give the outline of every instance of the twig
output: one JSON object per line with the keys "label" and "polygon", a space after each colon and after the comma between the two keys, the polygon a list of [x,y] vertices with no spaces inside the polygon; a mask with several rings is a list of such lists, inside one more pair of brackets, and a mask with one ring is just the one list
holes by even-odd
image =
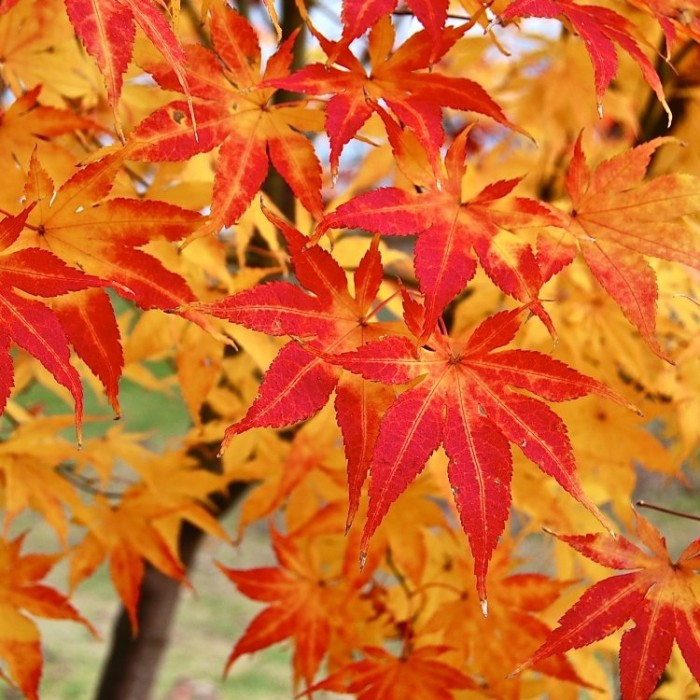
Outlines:
{"label": "twig", "polygon": [[693,515],[653,504],[647,502],[643,500],[636,501],[637,506],[646,508],[672,515],[696,521],[700,521],[700,516]]}

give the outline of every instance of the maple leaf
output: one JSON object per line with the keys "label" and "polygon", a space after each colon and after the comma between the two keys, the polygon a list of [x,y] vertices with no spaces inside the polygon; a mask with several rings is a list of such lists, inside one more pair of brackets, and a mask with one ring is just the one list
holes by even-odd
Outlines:
{"label": "maple leaf", "polygon": [[34,207],[32,204],[16,216],[7,217],[0,222],[0,342],[3,358],[0,362],[0,412],[4,409],[13,385],[13,364],[9,352],[10,343],[14,342],[40,361],[56,380],[70,391],[75,403],[75,417],[78,437],[80,441],[83,406],[83,391],[78,373],[70,363],[70,346],[60,320],[49,307],[30,296],[53,297],[89,287],[104,286],[102,281],[77,269],[70,267],[50,251],[30,248],[8,252],[9,248],[16,242]]}
{"label": "maple leaf", "polygon": [[625,538],[601,534],[574,536],[555,535],[588,558],[606,567],[630,572],[602,580],[590,587],[573,607],[560,618],[559,625],[537,651],[513,673],[518,673],[534,663],[551,655],[586,646],[611,634],[631,619],[636,625],[623,634],[620,647],[621,690],[623,700],[646,700],[653,692],[670,657],[675,638],[686,662],[696,679],[700,681],[700,603],[696,594],[695,580],[700,566],[700,539],[694,541],[685,548],[675,563],[671,561],[664,539],[653,525],[637,513],[637,536],[650,551],[646,552]]}
{"label": "maple leaf", "polygon": [[176,552],[179,546],[180,527],[183,520],[187,520],[204,532],[225,541],[229,539],[225,531],[212,512],[213,508],[208,498],[211,493],[224,491],[226,482],[223,477],[200,468],[202,463],[188,455],[183,451],[176,452],[171,450],[162,455],[154,455],[146,450],[146,456],[141,459],[130,462],[130,467],[140,474],[143,482],[131,488],[131,496],[138,499],[141,508],[147,509],[150,500],[152,509],[167,507],[171,512],[159,519],[158,527],[168,541],[171,551]]}
{"label": "maple leaf", "polygon": [[[700,270],[700,245],[696,234],[683,218],[700,210],[700,181],[696,177],[680,174],[664,175],[642,182],[652,155],[667,139],[655,139],[605,161],[592,170],[586,163],[579,135],[566,177],[566,186],[571,202],[571,210],[564,214],[564,225],[575,238],[582,255],[593,274],[653,350],[667,360],[655,337],[657,292],[656,274],[644,259],[645,255],[683,263]],[[547,278],[572,260],[577,249],[565,240],[563,233],[559,240],[538,251],[538,258]]]}
{"label": "maple leaf", "polygon": [[[552,630],[537,616],[554,603],[571,582],[554,580],[542,574],[528,573],[513,573],[514,564],[519,562],[512,539],[507,536],[494,554],[489,591],[489,617],[485,618],[475,611],[471,597],[474,581],[471,572],[473,565],[462,537],[451,533],[447,537],[437,532],[427,543],[431,560],[419,580],[419,589],[433,587],[436,609],[415,631],[420,640],[435,638],[449,640],[453,647],[450,662],[474,675],[479,674],[492,696],[505,699],[520,698],[522,688],[516,679],[504,678],[504,669],[511,668],[524,656],[540,644]],[[535,670],[543,675],[587,686],[564,655],[556,655],[536,663]]]}
{"label": "maple leaf", "polygon": [[626,18],[609,8],[590,5],[579,5],[569,0],[514,0],[499,16],[499,21],[503,22],[520,17],[558,18],[564,17],[583,40],[594,68],[596,97],[599,112],[602,116],[602,102],[605,91],[617,74],[618,64],[616,44],[622,49],[637,63],[646,81],[656,94],[668,115],[670,124],[672,114],[663,93],[663,86],[652,64],[640,48],[633,35],[634,27]]}
{"label": "maple leaf", "polygon": [[96,61],[104,77],[109,101],[112,106],[119,129],[116,107],[121,93],[124,74],[131,60],[137,24],[164,57],[176,75],[183,90],[189,94],[184,67],[186,59],[185,54],[162,11],[150,0],[65,0],[66,9],[71,22],[86,50]]}
{"label": "maple leaf", "polygon": [[93,505],[77,504],[74,509],[74,519],[88,529],[88,534],[71,552],[69,581],[71,590],[92,574],[105,558],[109,559],[110,572],[113,583],[128,613],[134,635],[138,632],[138,605],[144,571],[143,559],[147,560],[164,574],[178,581],[185,581],[185,572],[176,552],[157,528],[158,520],[172,514],[176,509],[172,505],[155,502],[135,489],[125,492],[118,505],[111,505],[103,496],[96,496]]}
{"label": "maple leaf", "polygon": [[[112,283],[122,296],[133,300],[144,308],[173,309],[195,298],[182,276],[168,270],[156,257],[141,249],[156,237],[175,242],[188,234],[201,219],[198,214],[166,203],[122,198],[106,199],[119,166],[119,158],[108,157],[78,171],[56,190],[52,180],[40,164],[35,152],[32,157],[25,189],[25,199],[33,205],[26,219],[24,229],[14,242],[12,255],[40,259],[26,248],[45,249],[36,252],[41,256],[57,257],[95,276],[82,275],[85,280],[94,280],[89,284],[73,284],[72,290]],[[54,303],[54,312],[64,334],[84,361],[102,382],[115,412],[119,414],[118,383],[123,363],[120,335],[110,300],[104,291],[92,290]],[[190,312],[184,312],[189,318],[206,326],[202,317]],[[59,294],[54,288],[46,286],[41,294]],[[61,349],[60,337],[56,336],[55,348]]]}
{"label": "maple leaf", "polygon": [[[382,188],[359,195],[324,217],[314,233],[314,240],[331,228],[362,228],[372,232],[391,235],[417,235],[414,265],[421,289],[425,296],[425,333],[429,335],[446,305],[461,291],[476,272],[478,260],[489,276],[501,290],[520,301],[532,303],[531,308],[553,332],[549,318],[537,298],[543,279],[534,253],[529,245],[510,232],[514,229],[558,223],[540,203],[524,198],[506,198],[519,182],[519,178],[490,184],[469,200],[463,202],[461,187],[464,172],[469,129],[465,129],[455,139],[445,157],[443,174],[426,181],[419,192],[392,187]],[[385,119],[395,144],[402,135]]]}
{"label": "maple leaf", "polygon": [[[266,177],[270,160],[305,207],[318,219],[322,215],[321,186],[321,168],[311,143],[301,132],[313,127],[313,112],[292,103],[271,104],[276,89],[260,87],[258,83],[287,75],[292,61],[296,33],[292,34],[268,61],[264,73],[260,76],[261,54],[257,35],[249,23],[234,10],[218,5],[212,8],[211,31],[216,54],[198,45],[186,46],[188,63],[187,74],[192,94],[197,100],[192,106],[197,122],[198,141],[194,139],[191,122],[187,118],[184,103],[177,101],[155,111],[131,132],[126,148],[127,158],[155,161],[183,160],[221,144],[214,183],[209,228],[215,230],[232,224],[243,214]],[[179,89],[174,76],[164,65],[146,65],[147,69],[164,89]]]}
{"label": "maple leaf", "polygon": [[[250,524],[272,514],[283,505],[294,491],[298,490],[307,479],[312,480],[320,473],[325,477],[330,471],[329,464],[334,464],[333,456],[338,446],[338,432],[332,408],[328,407],[306,422],[296,431],[290,444],[273,433],[261,434],[261,441],[256,445],[254,458],[241,462],[229,450],[224,457],[224,469],[228,479],[247,482],[253,484],[242,505],[238,528],[238,540]],[[341,488],[341,497],[345,495],[347,488]],[[229,456],[233,457],[234,464],[230,463]],[[324,498],[329,499],[324,491]]]}
{"label": "maple leaf", "polygon": [[298,280],[311,294],[291,282],[271,282],[209,304],[195,304],[192,308],[275,336],[290,335],[305,342],[302,347],[295,339],[284,345],[264,376],[258,395],[243,419],[226,429],[222,451],[236,434],[258,426],[283,427],[314,416],[324,405],[335,388],[336,393],[335,408],[346,446],[350,488],[350,520],[357,509],[361,486],[365,479],[380,416],[390,402],[390,393],[386,389],[347,373],[341,373],[341,368],[324,360],[320,353],[345,352],[356,348],[391,328],[385,323],[369,322],[376,310],[372,308],[382,280],[383,268],[376,238],[354,273],[355,297],[349,294],[345,272],[329,253],[316,246],[306,249],[309,239],[284,221],[267,211],[268,216],[283,232],[289,248],[292,266]]}
{"label": "maple leaf", "polygon": [[112,189],[112,182],[120,165],[119,158],[109,156],[79,170],[57,189],[36,158],[32,159],[25,189],[26,201],[38,203],[28,218],[26,227],[18,243],[49,249],[65,261],[112,283],[121,295],[133,300],[143,308],[173,309],[195,299],[184,278],[167,269],[157,258],[141,248],[160,238],[174,243],[189,234],[201,219],[199,214],[164,202],[119,198],[106,199]]}
{"label": "maple leaf", "polygon": [[[358,573],[325,571],[319,568],[320,562],[302,537],[283,536],[271,529],[272,546],[279,565],[245,570],[230,569],[218,564],[219,568],[242,594],[254,600],[266,603],[267,607],[254,618],[234,647],[226,663],[226,673],[240,656],[257,651],[291,637],[295,644],[293,662],[295,681],[301,678],[310,685],[335,635],[343,636],[343,627],[348,623],[343,614],[343,607],[349,603],[349,592],[359,590],[366,581],[366,576]],[[314,522],[323,516],[323,510],[314,515]]]}
{"label": "maple leaf", "polygon": [[346,48],[342,49],[320,35],[316,35],[327,56],[334,56],[339,68],[316,62],[304,67],[290,76],[267,81],[277,87],[313,95],[332,94],[326,106],[326,130],[330,139],[330,159],[331,173],[335,178],[342,149],[374,112],[381,113],[377,103],[382,100],[399,119],[411,129],[429,154],[436,156],[444,138],[441,106],[482,114],[512,128],[499,106],[477,82],[464,78],[447,76],[434,71],[426,72],[435,61],[445,55],[466,30],[466,25],[460,28],[448,27],[442,29],[438,38],[426,29],[415,33],[391,54],[396,34],[390,19],[386,18],[375,25],[370,35],[369,52],[370,64],[368,72],[362,62]]}
{"label": "maple leaf", "polygon": [[[0,110],[0,154],[3,168],[10,172],[15,168],[17,162],[27,167],[35,148],[48,157],[49,154],[55,158],[59,149],[58,145],[50,140],[57,136],[80,130],[101,130],[98,124],[69,110],[40,104],[38,100],[44,88],[40,85],[20,95],[6,110]],[[21,193],[22,179],[13,176],[13,182],[6,182],[10,179],[5,177],[6,186],[17,184],[18,191],[12,193],[14,202]],[[2,195],[8,204],[10,200],[6,192]],[[71,164],[75,158],[69,156]]]}
{"label": "maple leaf", "polygon": [[54,106],[64,108],[66,98],[94,103],[97,96],[93,96],[94,84],[93,75],[84,61],[84,53],[81,46],[75,40],[75,34],[66,14],[63,0],[45,0],[39,4],[31,0],[19,0],[4,6],[10,11],[0,14],[0,53],[3,58],[2,72],[3,80],[17,97],[39,85],[43,85],[44,94]]}
{"label": "maple leaf", "polygon": [[454,696],[452,691],[458,689],[478,689],[479,685],[455,668],[439,660],[439,656],[450,648],[446,646],[424,646],[397,657],[378,647],[364,647],[365,658],[347,665],[309,688],[308,692],[323,690],[355,695],[358,700],[403,700],[407,698],[418,700],[451,700]]}
{"label": "maple leaf", "polygon": [[57,467],[75,456],[75,446],[60,436],[61,431],[70,426],[73,419],[69,416],[53,416],[45,418],[36,418],[17,427],[8,438],[0,443],[0,482],[3,492],[4,528],[6,533],[17,516],[30,506],[44,517],[45,522],[54,528],[63,544],[67,544],[68,530],[67,511],[80,501],[78,491],[58,472]]}
{"label": "maple leaf", "polygon": [[[520,327],[521,308],[489,317],[468,336],[453,339],[434,332],[423,347],[405,337],[389,337],[367,343],[354,352],[339,355],[334,361],[370,380],[391,384],[417,383],[399,396],[383,418],[370,467],[369,508],[362,541],[363,551],[392,503],[421,471],[429,457],[442,443],[449,459],[448,474],[462,523],[474,554],[477,589],[485,611],[487,566],[509,515],[512,462],[509,441],[519,446],[523,453],[605,524],[605,518],[584,493],[577,478],[571,445],[563,421],[543,403],[521,391],[553,401],[569,400],[594,392],[623,403],[608,387],[539,352],[520,350],[494,351],[512,341]],[[406,299],[407,324],[413,328],[423,325],[412,317],[418,304]]]}
{"label": "maple leaf", "polygon": [[[52,619],[65,619],[81,623],[97,636],[96,630],[83,618],[61,593],[40,582],[60,559],[61,555],[36,554],[22,555],[21,550],[25,536],[23,535],[11,541],[0,538],[0,656],[7,665],[9,675],[28,700],[39,700],[38,687],[42,669],[42,656],[39,628],[27,614]],[[7,679],[6,675],[0,670],[0,677]]]}

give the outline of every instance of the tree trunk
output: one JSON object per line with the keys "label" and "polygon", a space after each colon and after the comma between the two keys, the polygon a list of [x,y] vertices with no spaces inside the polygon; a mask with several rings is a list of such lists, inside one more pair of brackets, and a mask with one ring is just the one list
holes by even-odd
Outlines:
{"label": "tree trunk", "polygon": [[[109,651],[94,700],[149,700],[159,669],[169,644],[170,635],[182,587],[180,583],[166,576],[147,563],[138,608],[139,635],[134,638],[126,610],[123,606],[114,624]],[[185,521],[180,532],[180,555],[182,563],[186,570],[190,570],[195,560],[198,549],[205,538],[205,532]],[[221,515],[238,502],[246,489],[246,484],[237,483],[232,485],[226,504],[220,511]]]}

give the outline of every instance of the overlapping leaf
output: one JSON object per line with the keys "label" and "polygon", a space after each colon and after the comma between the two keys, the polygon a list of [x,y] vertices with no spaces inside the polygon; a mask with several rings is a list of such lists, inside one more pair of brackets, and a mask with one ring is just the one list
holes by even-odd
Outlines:
{"label": "overlapping leaf", "polygon": [[9,353],[10,343],[14,342],[39,360],[61,385],[69,390],[75,402],[76,424],[80,438],[83,406],[83,389],[78,374],[70,362],[70,350],[68,338],[60,319],[47,305],[32,298],[33,296],[54,297],[73,291],[104,285],[102,281],[75,268],[70,267],[50,251],[32,248],[7,252],[9,248],[15,243],[32,212],[33,204],[17,216],[4,218],[0,223],[0,341],[2,358],[0,362],[0,411],[3,411],[13,385],[13,364]]}
{"label": "overlapping leaf", "polygon": [[38,688],[41,675],[43,658],[38,627],[28,615],[54,619],[70,620],[81,623],[94,633],[94,629],[76,610],[64,595],[41,582],[59,560],[60,556],[44,554],[21,555],[24,536],[9,541],[0,538],[0,656],[6,665],[9,678],[0,670],[0,677],[15,683],[28,700],[39,700]]}
{"label": "overlapping leaf", "polygon": [[[587,165],[579,136],[565,180],[572,207],[563,217],[570,234],[574,236],[585,261],[602,286],[619,305],[625,315],[657,354],[664,356],[655,336],[657,291],[656,275],[644,258],[648,256],[680,262],[700,270],[700,240],[684,218],[700,211],[700,180],[694,176],[679,174],[662,175],[647,181],[643,180],[651,158],[665,139],[655,139],[607,160],[593,169]],[[573,259],[577,249],[564,238],[538,252],[538,257],[547,277]]]}
{"label": "overlapping leaf", "polygon": [[665,98],[661,81],[652,64],[640,48],[634,33],[633,25],[623,16],[608,8],[592,5],[579,5],[569,0],[515,0],[499,16],[500,21],[507,21],[520,17],[565,18],[581,37],[585,44],[594,67],[596,97],[601,115],[604,93],[618,73],[618,59],[616,51],[616,45],[626,52],[638,65],[647,83],[654,91],[671,119],[671,113]]}
{"label": "overlapping leaf", "polygon": [[365,658],[349,664],[313,686],[310,690],[324,690],[355,695],[360,700],[403,700],[407,698],[418,700],[451,700],[454,696],[452,691],[460,689],[477,689],[478,685],[458,670],[440,660],[440,656],[450,648],[446,646],[426,646],[397,657],[380,648],[370,647],[364,649]]}
{"label": "overlapping leaf", "polygon": [[31,508],[43,518],[56,532],[62,543],[67,544],[69,521],[67,512],[81,500],[75,487],[58,472],[58,466],[75,456],[75,445],[61,436],[61,432],[71,424],[71,417],[66,415],[38,418],[27,422],[17,428],[9,438],[0,443],[0,484],[2,492],[3,526],[6,533],[16,517]]}
{"label": "overlapping leaf", "polygon": [[172,514],[176,509],[172,505],[155,503],[135,490],[126,492],[117,506],[112,505],[99,495],[91,506],[79,505],[75,508],[75,520],[86,527],[89,531],[85,538],[73,549],[70,564],[70,587],[74,588],[91,575],[104,560],[108,559],[112,581],[128,613],[134,635],[138,632],[138,607],[144,570],[143,559],[147,560],[166,575],[182,582],[185,572],[176,552],[157,528],[158,520]]}
{"label": "overlapping leaf", "polygon": [[[564,423],[547,405],[528,394],[554,401],[569,400],[593,392],[621,402],[606,386],[541,353],[522,350],[495,351],[513,340],[520,326],[521,309],[499,313],[483,322],[470,336],[453,339],[434,332],[422,348],[405,337],[386,337],[337,358],[342,366],[368,379],[389,384],[416,383],[395,401],[382,420],[370,468],[369,509],[362,542],[363,550],[392,503],[421,471],[429,457],[442,443],[449,459],[448,474],[462,522],[474,554],[478,593],[485,607],[487,565],[509,515],[512,462],[509,442],[517,447],[605,524],[605,518],[583,492],[576,474],[574,456]],[[409,327],[421,327],[416,302],[406,301]]]}
{"label": "overlapping leaf", "polygon": [[[193,300],[194,296],[184,279],[164,267],[160,261],[141,248],[158,237],[175,242],[190,233],[201,219],[198,214],[169,204],[122,198],[104,199],[109,193],[119,164],[118,159],[109,157],[78,171],[56,191],[52,181],[33,155],[25,189],[25,199],[33,205],[26,214],[13,243],[12,255],[28,259],[23,265],[29,270],[58,258],[96,277],[89,277],[76,271],[71,286],[36,286],[33,293],[53,296],[71,290],[110,283],[124,296],[144,307],[171,309]],[[109,399],[118,413],[118,382],[123,362],[120,336],[110,301],[103,290],[93,289],[55,302],[53,308],[61,335],[54,329],[55,343],[47,333],[43,341],[55,349],[45,356],[58,362],[62,336],[67,338],[80,356],[104,384]],[[80,392],[76,374],[59,380],[70,388],[76,398]]]}
{"label": "overlapping leaf", "polygon": [[[396,188],[382,188],[357,196],[325,217],[317,229],[317,238],[330,228],[355,227],[386,235],[404,235],[417,234],[414,265],[421,288],[426,298],[425,324],[424,333],[429,334],[446,305],[460,292],[475,274],[478,260],[492,280],[505,292],[519,301],[530,303],[533,311],[550,326],[548,316],[537,299],[542,282],[542,276],[531,246],[512,232],[518,229],[558,222],[537,201],[507,196],[519,184],[519,179],[496,182],[486,187],[470,200],[463,201],[461,185],[465,167],[468,130],[464,130],[451,145],[445,158],[443,174],[420,183],[423,187],[417,192]],[[401,137],[398,132],[391,136],[395,143]],[[392,131],[396,128],[387,120],[387,127]]]}
{"label": "overlapping leaf", "polygon": [[44,105],[39,102],[43,87],[38,86],[21,95],[5,110],[0,110],[0,162],[2,166],[1,175],[3,188],[2,197],[3,207],[11,206],[22,193],[23,180],[17,177],[15,170],[17,162],[26,168],[35,149],[42,157],[51,158],[52,172],[73,167],[75,158],[51,140],[58,136],[80,130],[94,130],[99,127],[94,122],[67,109],[61,109]]}
{"label": "overlapping leaf", "polygon": [[[505,700],[518,699],[533,689],[525,690],[526,679],[505,678],[504,669],[512,668],[525,655],[538,647],[552,630],[540,617],[558,598],[571,582],[555,580],[542,574],[512,572],[519,559],[515,556],[514,541],[505,535],[490,564],[489,616],[485,619],[475,606],[471,596],[474,584],[472,572],[473,565],[462,537],[444,537],[441,533],[429,540],[431,562],[420,581],[435,587],[432,595],[437,601],[436,610],[416,633],[419,639],[446,639],[455,649],[449,660],[468,673],[478,675],[493,697]],[[587,685],[562,653],[537,662],[535,670],[544,677],[563,680],[582,686]]]}
{"label": "overlapping leaf", "polygon": [[[349,43],[360,36],[384,17],[391,14],[396,8],[398,0],[343,0],[341,17],[343,24],[343,37],[344,43]],[[408,6],[434,41],[438,43],[447,18],[448,0],[406,0]]]}
{"label": "overlapping leaf", "polygon": [[671,49],[676,42],[679,33],[690,37],[696,41],[700,41],[700,17],[697,12],[697,8],[678,0],[630,0],[631,4],[643,8],[652,14],[663,29],[667,45],[667,54],[670,55]]}
{"label": "overlapping leaf", "polygon": [[434,62],[446,54],[467,28],[448,27],[441,30],[439,37],[426,30],[415,33],[392,53],[395,37],[394,28],[389,18],[385,18],[372,28],[369,47],[370,66],[368,71],[360,60],[346,48],[341,48],[317,34],[326,54],[334,57],[338,67],[315,63],[304,67],[290,76],[268,81],[278,87],[313,95],[332,95],[326,106],[326,128],[331,144],[330,160],[331,174],[337,174],[339,156],[347,143],[377,109],[381,99],[399,119],[413,131],[433,159],[444,139],[441,106],[484,114],[499,123],[511,126],[499,106],[479,84],[466,78],[446,76],[436,71],[427,72]]}
{"label": "overlapping leaf", "polygon": [[65,12],[64,0],[47,0],[37,3],[32,0],[18,0],[14,2],[0,4],[0,9],[8,11],[0,13],[0,53],[3,57],[2,68],[3,80],[17,98],[25,91],[43,84],[43,95],[55,107],[65,107],[66,98],[93,105],[97,98],[93,94],[96,75],[86,64],[84,52],[75,38],[74,31]]}
{"label": "overlapping leaf", "polygon": [[77,34],[89,54],[96,60],[105,80],[109,100],[116,114],[116,106],[120,96],[123,82],[123,76],[131,60],[137,25],[143,30],[150,40],[161,53],[177,76],[182,89],[188,90],[184,68],[185,54],[163,13],[152,0],[65,0],[67,12]]}
{"label": "overlapping leaf", "polygon": [[391,399],[391,392],[351,374],[342,374],[339,367],[325,361],[320,353],[348,352],[387,331],[388,325],[371,321],[375,299],[382,279],[383,270],[376,240],[365,255],[354,275],[355,297],[348,292],[346,274],[329,253],[316,246],[306,249],[309,239],[288,224],[268,213],[286,237],[296,278],[311,294],[291,282],[271,282],[209,304],[196,304],[194,309],[273,335],[290,335],[305,342],[290,341],[282,348],[265,375],[258,396],[243,419],[226,430],[223,447],[237,434],[257,426],[283,427],[311,417],[323,407],[335,388],[336,394],[335,406],[348,457],[350,489],[350,517],[356,511],[361,487],[365,478],[379,419]]}
{"label": "overlapping leaf", "polygon": [[[296,34],[289,37],[269,60],[261,78],[261,56],[257,33],[236,11],[218,5],[212,8],[211,33],[216,54],[198,45],[186,46],[188,84],[195,99],[193,110],[197,123],[197,140],[184,102],[176,101],[154,112],[131,132],[126,152],[129,158],[152,161],[183,160],[221,144],[214,184],[210,229],[215,230],[233,223],[243,214],[263,183],[271,161],[305,207],[318,219],[321,215],[321,168],[311,143],[301,132],[313,127],[314,113],[294,103],[271,104],[274,88],[259,88],[261,80],[269,81],[289,74]],[[174,74],[164,65],[145,65],[162,87],[178,90],[179,85]]]}
{"label": "overlapping leaf", "polygon": [[[254,652],[289,638],[294,640],[293,666],[296,680],[303,679],[306,684],[310,685],[334,637],[343,636],[343,628],[353,621],[343,618],[343,607],[348,605],[352,591],[361,589],[367,578],[359,573],[327,571],[319,568],[320,562],[308,548],[303,538],[299,542],[292,536],[284,537],[272,530],[271,534],[274,551],[280,565],[246,570],[231,569],[218,565],[221,570],[243,595],[267,604],[266,608],[255,617],[235,646],[227,662],[227,671],[241,655]],[[315,517],[323,517],[321,512]]]}
{"label": "overlapping leaf", "polygon": [[644,551],[625,538],[600,534],[557,537],[590,559],[606,567],[628,572],[602,580],[587,590],[575,605],[562,616],[557,627],[543,644],[516,672],[520,671],[549,656],[588,645],[611,634],[631,620],[636,624],[623,634],[620,650],[621,686],[623,700],[645,700],[651,696],[669,660],[675,639],[686,662],[696,679],[700,682],[700,601],[697,594],[697,572],[700,568],[700,540],[695,540],[686,547],[675,563],[671,561],[664,539],[653,525],[638,514],[637,519],[637,534],[650,553]]}

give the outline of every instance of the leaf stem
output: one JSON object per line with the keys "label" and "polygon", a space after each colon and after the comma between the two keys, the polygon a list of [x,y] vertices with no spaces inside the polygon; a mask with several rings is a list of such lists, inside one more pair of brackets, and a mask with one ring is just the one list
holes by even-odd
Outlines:
{"label": "leaf stem", "polygon": [[635,502],[637,506],[646,508],[672,515],[696,521],[700,521],[700,516],[693,515],[653,504],[647,502],[643,500],[639,500]]}
{"label": "leaf stem", "polygon": [[[25,222],[24,227],[34,231],[38,231],[39,229],[40,228],[36,226]],[[2,214],[9,217],[13,217],[17,215],[15,215],[6,210],[2,208],[0,208],[0,214]]]}

